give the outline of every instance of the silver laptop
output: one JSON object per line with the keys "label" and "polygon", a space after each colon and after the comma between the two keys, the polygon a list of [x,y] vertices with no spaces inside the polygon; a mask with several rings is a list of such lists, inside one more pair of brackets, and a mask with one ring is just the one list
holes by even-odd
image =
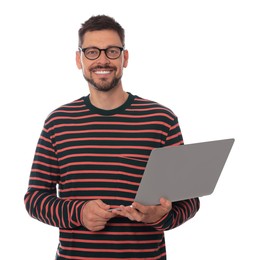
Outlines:
{"label": "silver laptop", "polygon": [[159,204],[159,200],[162,196],[173,202],[181,200],[209,195],[213,192],[234,142],[234,139],[224,139],[226,140],[221,140],[199,143],[177,146],[172,146],[154,149],[151,153],[144,172],[135,200],[140,203],[146,205],[155,205]]}

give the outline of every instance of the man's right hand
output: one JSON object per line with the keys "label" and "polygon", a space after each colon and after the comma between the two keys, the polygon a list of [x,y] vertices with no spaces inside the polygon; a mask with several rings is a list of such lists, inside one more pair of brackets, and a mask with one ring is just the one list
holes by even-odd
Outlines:
{"label": "man's right hand", "polygon": [[88,202],[84,205],[84,206],[82,210],[82,222],[83,224],[88,230],[93,231],[99,231],[105,228],[106,224],[108,220],[116,216],[116,214],[109,212],[110,206],[104,203],[103,201],[99,200],[93,200]]}

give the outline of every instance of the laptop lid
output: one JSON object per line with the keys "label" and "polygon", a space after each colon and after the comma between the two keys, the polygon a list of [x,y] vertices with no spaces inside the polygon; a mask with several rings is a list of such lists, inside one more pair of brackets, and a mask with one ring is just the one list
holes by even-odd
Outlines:
{"label": "laptop lid", "polygon": [[225,139],[223,140],[219,140],[185,145],[177,146],[169,146],[152,150],[148,161],[138,190],[135,199],[135,201],[145,205],[155,205],[159,204],[159,200],[162,196],[173,202],[181,200],[209,195],[213,192],[224,166],[234,142],[234,139]]}

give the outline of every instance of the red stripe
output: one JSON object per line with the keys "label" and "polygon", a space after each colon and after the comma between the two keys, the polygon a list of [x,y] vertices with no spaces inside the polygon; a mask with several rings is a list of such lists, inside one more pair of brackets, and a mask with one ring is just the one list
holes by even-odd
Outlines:
{"label": "red stripe", "polygon": [[[168,118],[173,121],[174,119],[174,118],[165,113],[150,113],[152,114],[138,115],[130,115],[120,114],[116,114],[115,117],[126,118],[135,118],[133,119],[142,118],[146,118],[150,117],[150,118],[154,117],[161,116]],[[100,115],[94,114],[89,114],[91,115],[79,116],[57,116],[47,121],[47,125],[53,121],[58,120],[65,119],[74,120],[78,120],[82,119],[100,117]],[[72,113],[74,114],[77,112],[75,111]]]}
{"label": "red stripe", "polygon": [[36,169],[32,168],[31,173],[40,173],[44,174],[48,176],[52,176],[56,177],[60,175],[57,173],[49,172],[42,170],[41,170],[37,168]]}
{"label": "red stripe", "polygon": [[[144,170],[145,168],[146,167],[142,167],[134,165],[127,164],[123,163],[109,162],[91,162],[87,161],[89,162],[73,162],[61,165],[60,168],[63,169],[70,166],[79,165],[94,165],[115,166],[121,166],[125,167],[130,168],[141,170]],[[52,166],[50,167],[57,168],[57,166],[56,166]],[[41,163],[42,164],[44,165],[44,163]],[[40,164],[40,162],[38,163]]]}
{"label": "red stripe", "polygon": [[36,164],[46,166],[46,167],[58,169],[60,167],[57,165],[58,166],[51,164],[46,163],[36,160],[32,163]]}
{"label": "red stripe", "polygon": [[74,174],[95,174],[93,173],[98,174],[112,174],[128,176],[135,177],[141,177],[141,175],[131,173],[127,173],[122,171],[114,171],[98,170],[79,170],[75,171],[69,171],[65,173],[62,174],[63,178],[64,177]]}
{"label": "red stripe", "polygon": [[64,220],[65,213],[64,215],[64,209],[63,209],[65,205],[64,206],[65,202],[64,200],[61,205],[61,217],[60,215],[61,219],[62,227],[65,227],[66,228]]}
{"label": "red stripe", "polygon": [[[56,113],[65,113],[69,114],[70,112],[70,114],[81,113],[88,112],[89,110],[90,109],[77,110],[71,111],[73,110],[63,110],[59,109],[61,110],[56,110],[51,113],[51,115],[55,114]],[[74,106],[73,108],[78,108],[78,106]],[[83,107],[85,106],[81,106],[79,107]],[[68,108],[70,108],[69,106]]]}
{"label": "red stripe", "polygon": [[77,120],[89,118],[93,118],[100,117],[100,115],[94,114],[93,115],[79,116],[59,116],[53,117],[53,118],[48,120],[46,124],[47,125],[52,122],[57,120],[66,119],[73,120]]}
{"label": "red stripe", "polygon": [[40,139],[45,141],[49,143],[51,143],[51,140],[50,139],[45,137],[41,135],[40,138]]}
{"label": "red stripe", "polygon": [[177,122],[176,124],[170,127],[170,130],[172,130],[180,126],[179,125]]}
{"label": "red stripe", "polygon": [[129,198],[125,197],[113,196],[68,196],[67,198],[64,196],[62,196],[62,199],[71,199],[86,200],[84,201],[91,200],[97,200],[99,199],[104,200],[102,199],[110,200],[114,200],[125,201],[131,203],[129,202],[134,202],[134,199]]}
{"label": "red stripe", "polygon": [[[59,200],[56,206],[56,210],[55,211],[58,222],[58,223],[61,223],[61,221],[59,213],[59,208],[61,201],[62,200]],[[58,225],[62,226],[60,224]]]}
{"label": "red stripe", "polygon": [[[132,232],[113,232],[101,231],[97,231],[97,234],[104,235],[108,235],[112,236],[113,235],[118,235],[119,237],[120,233],[122,235],[130,235],[134,236],[139,235],[148,235],[163,234],[163,232],[161,231],[142,232],[136,232],[138,231]],[[62,233],[79,234],[84,234],[89,235],[87,234],[91,234],[95,233],[92,231],[82,230],[78,230],[72,229],[74,230],[64,229],[60,229]]]}
{"label": "red stripe", "polygon": [[139,103],[133,103],[132,106],[137,106],[138,104],[138,106],[142,105],[140,106],[152,105],[156,105],[156,103],[151,101],[152,100],[137,98],[139,97],[135,97],[134,100],[135,101],[141,102]]}
{"label": "red stripe", "polygon": [[115,115],[120,117],[123,118],[133,118],[135,119],[140,118],[146,118],[150,117],[151,118],[156,116],[160,116],[165,117],[171,120],[172,121],[174,121],[174,118],[165,113],[150,113],[152,114],[139,115],[135,115],[137,116],[133,115],[117,114]]}
{"label": "red stripe", "polygon": [[54,161],[57,161],[57,158],[55,157],[49,156],[45,154],[37,152],[36,151],[35,155],[40,156],[45,158],[50,159]]}
{"label": "red stripe", "polygon": [[157,121],[139,122],[113,122],[105,121],[103,122],[97,122],[79,123],[59,124],[56,124],[48,129],[50,130],[48,131],[55,131],[53,130],[59,128],[64,127],[68,127],[77,126],[75,127],[82,126],[99,125],[107,126],[108,125],[112,126],[116,125],[120,126],[121,125],[135,126],[140,126],[151,125],[155,124],[164,126],[168,128],[170,127],[170,125],[162,121]]}
{"label": "red stripe", "polygon": [[161,239],[157,240],[121,240],[123,241],[117,240],[90,240],[80,239],[76,239],[70,238],[72,239],[64,238],[60,238],[60,241],[73,242],[79,242],[95,244],[101,243],[102,244],[136,244],[143,244],[160,243],[161,241]]}
{"label": "red stripe", "polygon": [[30,180],[40,181],[48,183],[54,183],[52,182],[54,181],[50,180],[44,178],[34,177],[30,177]]}
{"label": "red stripe", "polygon": [[168,141],[173,139],[176,138],[182,134],[180,132],[176,134],[168,137],[167,138],[166,140]]}
{"label": "red stripe", "polygon": [[[56,215],[55,214],[54,207],[55,206],[53,202],[50,209],[51,215],[52,216]],[[54,217],[51,218],[51,219],[55,227],[56,225],[57,227],[57,224],[54,219]]]}
{"label": "red stripe", "polygon": [[108,149],[119,149],[117,150],[124,149],[131,149],[146,150],[150,150],[150,151],[155,147],[143,146],[131,146],[125,145],[127,146],[122,146],[104,145],[105,146],[99,145],[83,145],[79,146],[71,146],[63,148],[64,149],[60,149],[55,153],[59,154],[60,153],[68,150],[79,149],[101,148]]}
{"label": "red stripe", "polygon": [[135,194],[138,192],[130,189],[117,188],[113,188],[107,187],[108,188],[98,187],[100,188],[92,187],[94,188],[89,187],[81,188],[83,187],[77,188],[71,187],[73,188],[58,189],[63,192],[76,191],[110,191],[108,192],[115,191],[130,193]]}
{"label": "red stripe", "polygon": [[163,111],[163,110],[165,111],[172,112],[168,109],[163,107],[155,107],[143,108],[140,106],[144,106],[144,104],[142,105],[132,105],[132,107],[139,107],[141,108],[127,108],[126,111],[139,111],[137,112],[144,111],[154,111],[158,110]]}
{"label": "red stripe", "polygon": [[54,149],[51,148],[40,144],[37,145],[38,148],[43,148],[41,149],[47,150],[53,152],[55,152]]}
{"label": "red stripe", "polygon": [[88,137],[86,138],[68,138],[64,140],[60,141],[56,141],[54,145],[54,147],[60,144],[66,143],[68,142],[72,142],[77,141],[75,142],[82,141],[125,141],[130,142],[132,141],[136,142],[146,141],[159,143],[160,141],[163,145],[164,142],[161,140],[153,138],[119,138],[101,137]]}
{"label": "red stripe", "polygon": [[155,129],[149,130],[133,130],[109,129],[97,129],[93,130],[83,130],[65,131],[58,133],[56,133],[50,137],[53,138],[59,136],[70,134],[88,133],[137,133],[152,133],[161,134],[167,136],[167,133],[164,132],[160,130],[153,130]]}
{"label": "red stripe", "polygon": [[30,183],[29,188],[33,188],[46,191],[46,190],[49,191],[53,189],[50,187],[45,186],[41,185],[31,185]]}
{"label": "red stripe", "polygon": [[[71,154],[61,157],[60,157],[59,161],[66,160],[64,159],[70,158],[87,157],[103,157],[105,158],[110,157],[110,158],[112,157],[117,158],[115,157],[125,158],[133,160],[139,160],[138,158],[142,158],[147,159],[150,157],[148,155],[132,154],[109,154],[108,152],[108,154],[88,153],[77,153],[75,154]],[[147,161],[145,160],[140,160],[142,161]]]}
{"label": "red stripe", "polygon": [[[69,180],[65,181],[59,183],[63,185],[70,183],[94,183],[92,182],[99,183],[99,182],[106,183],[111,183],[115,182],[117,184],[127,184],[137,186],[139,186],[140,185],[136,182],[127,181],[123,180],[117,180],[113,181],[113,179],[74,179],[76,180],[70,179],[72,180]],[[35,179],[37,179],[36,177]],[[44,180],[43,178],[42,180]]]}
{"label": "red stripe", "polygon": [[120,253],[129,253],[127,252],[135,253],[148,252],[152,252],[156,251],[156,248],[145,249],[139,248],[141,249],[112,249],[103,249],[95,248],[97,249],[86,248],[70,247],[66,247],[62,245],[59,247],[65,250],[72,251],[90,252],[103,252]]}
{"label": "red stripe", "polygon": [[73,103],[83,103],[80,105],[73,105],[75,106],[71,105],[64,105],[61,107],[66,108],[79,108],[84,107],[85,108],[86,107],[82,100],[80,100],[76,102]]}

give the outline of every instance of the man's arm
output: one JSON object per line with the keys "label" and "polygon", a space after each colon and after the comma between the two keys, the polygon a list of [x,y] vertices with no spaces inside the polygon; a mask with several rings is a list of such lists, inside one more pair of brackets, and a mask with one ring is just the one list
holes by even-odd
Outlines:
{"label": "man's arm", "polygon": [[172,208],[169,213],[166,214],[160,219],[154,223],[150,223],[151,226],[158,230],[167,230],[176,228],[190,219],[195,216],[200,207],[200,202],[198,198],[193,198],[195,199],[191,199],[175,202],[172,203]]}
{"label": "man's arm", "polygon": [[45,127],[42,132],[37,146],[31,171],[28,190],[24,199],[26,208],[30,216],[47,224],[63,228],[73,228],[82,225],[81,220],[81,211],[85,202],[80,200],[72,200],[62,199],[57,197],[56,186],[59,182],[59,176],[60,172],[57,158],[53,144],[47,129]]}
{"label": "man's arm", "polygon": [[126,217],[133,221],[142,222],[153,227],[158,230],[163,231],[169,230],[174,228],[182,224],[195,215],[199,208],[199,200],[198,198],[171,203],[171,202],[161,197],[160,201],[160,205],[152,206],[146,206],[136,202],[132,203],[132,207],[128,206],[124,207],[125,206],[120,206],[120,210],[112,210],[115,214]]}
{"label": "man's arm", "polygon": [[[115,213],[122,216],[126,217],[134,221],[143,222],[153,227],[158,230],[165,231],[177,227],[193,217],[200,208],[200,202],[198,198],[196,198],[175,202],[171,203],[171,202],[162,198],[160,200],[160,205],[154,206],[145,206],[136,202],[132,204],[132,207],[121,207],[121,211]],[[166,138],[164,146],[174,146],[183,145],[183,140],[177,117],[175,115],[173,120],[172,125],[169,130],[168,134]]]}

